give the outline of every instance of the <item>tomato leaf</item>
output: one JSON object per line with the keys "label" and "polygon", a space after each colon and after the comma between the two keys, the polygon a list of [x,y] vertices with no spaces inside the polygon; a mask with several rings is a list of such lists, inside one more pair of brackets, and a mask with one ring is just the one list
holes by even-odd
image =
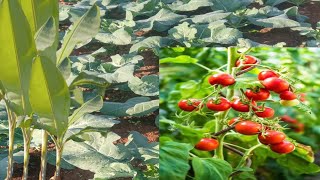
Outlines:
{"label": "tomato leaf", "polygon": [[195,179],[197,180],[210,179],[223,180],[228,179],[228,178],[232,171],[232,168],[230,164],[226,161],[220,159],[214,158],[203,158],[193,157],[192,162],[193,169],[195,174]]}
{"label": "tomato leaf", "polygon": [[160,179],[163,180],[169,179],[172,180],[184,180],[190,168],[189,163],[188,165],[189,151],[194,148],[189,144],[174,142],[170,141],[166,141],[166,142],[161,143],[160,150],[160,155],[161,153],[160,160]]}

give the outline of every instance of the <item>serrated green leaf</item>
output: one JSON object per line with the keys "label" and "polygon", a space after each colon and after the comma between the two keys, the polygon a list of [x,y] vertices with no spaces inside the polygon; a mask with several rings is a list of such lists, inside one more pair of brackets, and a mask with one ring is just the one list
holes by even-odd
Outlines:
{"label": "serrated green leaf", "polygon": [[195,180],[212,179],[223,180],[228,179],[228,178],[232,171],[232,169],[231,165],[227,162],[223,160],[215,158],[203,158],[193,157],[192,161],[192,165],[195,172]]}
{"label": "serrated green leaf", "polygon": [[170,141],[166,141],[166,142],[161,143],[160,148],[160,180],[183,180],[185,179],[190,168],[188,161],[189,155],[189,151],[194,148],[189,144],[181,143],[179,143]]}

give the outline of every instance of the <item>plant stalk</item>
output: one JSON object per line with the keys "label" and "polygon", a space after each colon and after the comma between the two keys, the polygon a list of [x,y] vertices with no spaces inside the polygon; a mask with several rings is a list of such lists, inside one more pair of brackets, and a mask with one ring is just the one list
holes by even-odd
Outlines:
{"label": "plant stalk", "polygon": [[63,145],[61,146],[56,144],[56,169],[55,176],[55,180],[61,180],[61,161],[63,149]]}
{"label": "plant stalk", "polygon": [[28,176],[28,168],[30,155],[29,153],[31,138],[32,130],[31,132],[30,128],[21,128],[23,133],[24,145],[24,161],[23,174],[23,178],[21,179],[26,180],[27,180]]}
{"label": "plant stalk", "polygon": [[249,158],[249,157],[253,150],[254,150],[262,145],[262,144],[259,143],[257,144],[246,151],[239,163],[236,168],[237,169],[241,167],[241,165],[242,167],[247,158]]}
{"label": "plant stalk", "polygon": [[[236,61],[239,56],[237,52],[237,48],[235,47],[229,47],[228,50],[228,56],[227,69],[227,73],[233,75],[231,76],[235,77],[235,72],[233,71],[233,67],[235,67],[235,65]],[[216,149],[215,153],[215,157],[220,159],[224,159],[223,150],[223,145],[225,134],[221,134],[218,138],[219,143],[219,147]],[[223,130],[224,128],[224,127],[221,122],[224,118],[225,119],[229,111],[229,110],[223,112],[218,115],[218,119],[216,121],[216,131],[214,132],[219,132]],[[231,99],[232,98],[234,94],[234,90],[229,88],[227,91],[226,97],[227,99]]]}
{"label": "plant stalk", "polygon": [[41,154],[41,169],[39,175],[39,180],[45,180],[46,178],[47,159],[47,153],[48,139],[48,135],[46,131],[44,130],[42,130],[42,137]]}
{"label": "plant stalk", "polygon": [[13,165],[14,161],[13,157],[14,145],[14,139],[15,131],[14,133],[16,126],[16,119],[14,113],[13,113],[8,105],[8,103],[6,100],[6,107],[8,116],[9,132],[9,137],[8,154],[8,158],[7,175],[6,180],[12,180],[13,172]]}

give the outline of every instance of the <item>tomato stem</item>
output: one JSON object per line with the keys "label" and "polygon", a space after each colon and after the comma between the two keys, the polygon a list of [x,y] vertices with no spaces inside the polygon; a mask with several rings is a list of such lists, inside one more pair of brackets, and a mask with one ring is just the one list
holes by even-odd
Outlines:
{"label": "tomato stem", "polygon": [[[235,47],[229,47],[228,50],[228,56],[227,69],[227,73],[230,74],[235,77],[235,73],[234,69],[236,62],[237,58],[238,60],[239,55],[237,52],[237,48]],[[214,132],[218,132],[224,129],[224,127],[222,123],[221,123],[226,117],[229,111],[228,109],[227,111],[217,114],[216,125],[216,131]],[[223,145],[225,134],[221,134],[220,137],[217,138],[219,142],[219,146],[215,151],[215,157],[220,159],[224,159],[223,150]],[[234,94],[234,90],[232,88],[228,88],[227,91],[226,97],[227,99],[231,99],[232,98]]]}

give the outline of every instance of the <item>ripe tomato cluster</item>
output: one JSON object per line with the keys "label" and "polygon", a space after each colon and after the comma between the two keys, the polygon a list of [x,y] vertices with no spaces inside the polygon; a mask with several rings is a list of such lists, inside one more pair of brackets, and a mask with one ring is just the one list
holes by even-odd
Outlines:
{"label": "ripe tomato cluster", "polygon": [[[258,139],[260,143],[270,146],[270,149],[275,152],[281,154],[286,154],[292,152],[295,148],[294,144],[289,141],[285,140],[286,136],[283,132],[272,130],[268,127],[264,127],[260,124],[259,123],[248,120],[244,120],[241,118],[232,118],[227,124],[231,125],[235,124],[235,131],[241,134],[246,135],[257,135],[258,133]],[[263,127],[265,131],[263,133]]]}
{"label": "ripe tomato cluster", "polygon": [[[270,107],[265,106],[263,102],[260,105],[260,102],[269,99],[271,91],[279,94],[281,104],[285,106],[293,106],[301,103],[297,99],[297,95],[292,91],[293,89],[287,81],[281,78],[279,74],[271,70],[263,70],[258,75],[258,79],[261,83],[261,87],[250,88],[240,92],[242,92],[241,98],[236,96],[229,100],[219,93],[212,97],[201,99],[184,99],[179,102],[178,105],[181,110],[190,112],[199,110],[203,108],[205,103],[208,110],[220,112],[229,110],[231,108],[236,111],[242,113],[248,113],[249,116],[239,117],[231,119],[228,123],[229,126],[239,133],[245,135],[258,135],[258,139],[260,143],[270,146],[270,150],[282,154],[291,153],[295,148],[294,144],[287,140],[286,141],[286,136],[283,132],[274,130],[275,129],[264,122],[273,117],[276,111]],[[212,75],[208,78],[208,82],[215,87],[225,88],[236,83],[236,78],[227,73],[220,73],[218,74]],[[213,138],[202,138],[195,146],[196,149],[206,151],[211,151],[219,147],[219,141]],[[249,71],[254,64],[258,62],[255,57],[246,55],[243,60],[238,59],[235,65],[241,69],[241,71]],[[291,122],[292,125],[296,124]],[[257,116],[254,119],[253,116]]]}

